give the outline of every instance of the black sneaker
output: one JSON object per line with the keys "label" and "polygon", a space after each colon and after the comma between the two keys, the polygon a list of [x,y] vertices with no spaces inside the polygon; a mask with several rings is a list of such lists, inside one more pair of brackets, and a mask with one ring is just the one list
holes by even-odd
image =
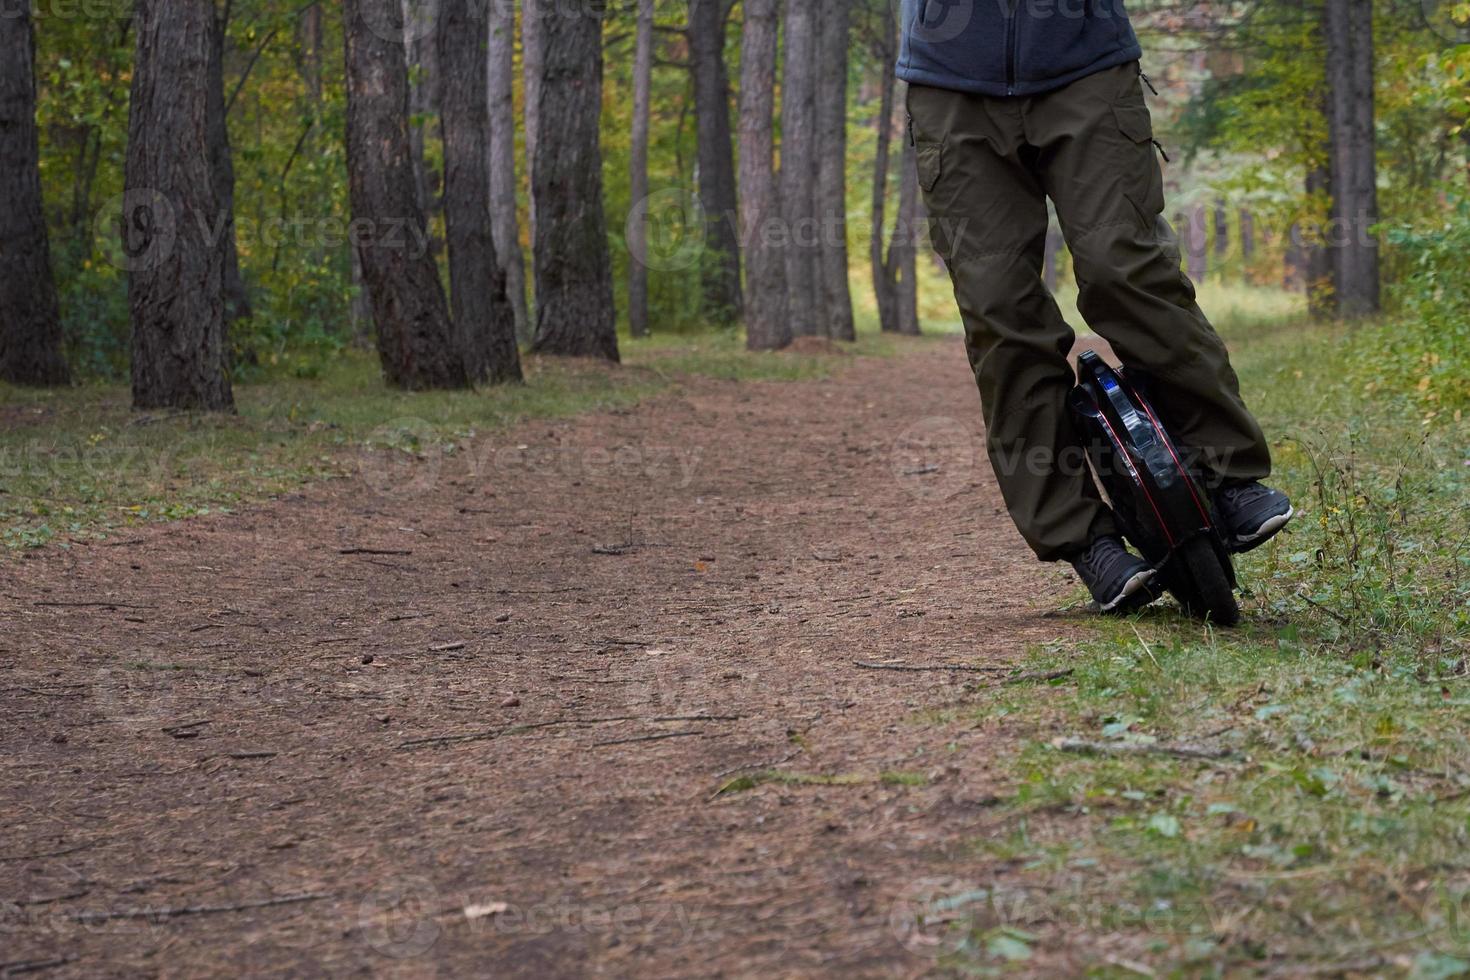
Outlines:
{"label": "black sneaker", "polygon": [[1088,548],[1071,560],[1074,569],[1093,596],[1102,612],[1127,612],[1145,605],[1158,596],[1152,586],[1155,570],[1144,560],[1128,551],[1118,537],[1104,535],[1096,538]]}
{"label": "black sneaker", "polygon": [[1295,513],[1286,494],[1252,480],[1223,484],[1215,495],[1217,515],[1231,551],[1239,553],[1248,551],[1263,544],[1284,527]]}

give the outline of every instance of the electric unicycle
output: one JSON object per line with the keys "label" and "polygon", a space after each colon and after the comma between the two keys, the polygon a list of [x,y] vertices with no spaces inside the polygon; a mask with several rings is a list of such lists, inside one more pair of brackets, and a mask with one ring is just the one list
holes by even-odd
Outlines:
{"label": "electric unicycle", "polygon": [[1234,594],[1236,581],[1229,550],[1213,519],[1209,498],[1174,445],[1148,399],[1122,368],[1112,368],[1093,350],[1083,351],[1078,360],[1079,383],[1069,396],[1069,405],[1093,470],[1111,506],[1121,533],[1156,570],[1156,577],[1188,613],[1221,625],[1235,625],[1241,616]]}

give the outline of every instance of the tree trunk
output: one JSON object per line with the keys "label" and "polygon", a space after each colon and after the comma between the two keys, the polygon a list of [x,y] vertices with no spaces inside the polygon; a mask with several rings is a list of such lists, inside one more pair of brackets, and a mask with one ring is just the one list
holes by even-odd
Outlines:
{"label": "tree trunk", "polygon": [[217,213],[210,215],[210,233],[219,237],[223,258],[222,278],[225,306],[226,329],[232,322],[250,317],[252,313],[250,301],[240,270],[235,225],[235,175],[228,129],[224,87],[224,61],[228,25],[225,14],[215,11],[212,21],[207,106],[207,141]]}
{"label": "tree trunk", "polygon": [[365,350],[372,349],[376,346],[372,304],[363,275],[361,257],[357,249],[349,245],[351,264],[351,285],[353,290],[349,308],[353,346]]}
{"label": "tree trunk", "polygon": [[786,302],[784,257],[772,235],[781,213],[774,163],[774,128],[775,74],[778,48],[779,0],[744,0],[739,119],[741,235],[745,246],[745,317],[749,350],[780,349],[792,340]]}
{"label": "tree trunk", "polygon": [[324,92],[322,70],[323,28],[322,6],[319,1],[308,5],[302,13],[299,21],[298,32],[300,52],[300,69],[308,100],[314,112],[319,114]]}
{"label": "tree trunk", "polygon": [[137,41],[131,88],[122,221],[124,263],[129,271],[128,292],[132,326],[132,391],[134,408],[233,409],[225,346],[222,246],[207,232],[219,212],[214,193],[207,135],[207,95],[214,21],[213,0],[137,0],[133,25]]}
{"label": "tree trunk", "polygon": [[725,25],[729,10],[725,0],[689,0],[688,30],[697,130],[697,162],[699,197],[705,212],[705,254],[702,266],[703,307],[706,317],[715,324],[738,320],[741,314],[741,289],[739,244],[736,232],[737,207],[734,164],[730,128],[730,98],[728,77],[724,59]]}
{"label": "tree trunk", "polygon": [[29,0],[24,0],[0,17],[0,199],[6,203],[0,209],[0,380],[35,385],[67,385],[70,373],[62,353],[62,333],[52,271],[39,175],[38,133],[35,122],[36,101],[34,51]]}
{"label": "tree trunk", "polygon": [[1332,200],[1331,242],[1336,278],[1337,309],[1340,316],[1352,318],[1376,312],[1380,306],[1379,261],[1377,243],[1369,229],[1377,222],[1376,175],[1374,119],[1374,81],[1373,0],[1325,0],[1323,29],[1326,57]]}
{"label": "tree trunk", "polygon": [[900,187],[899,206],[893,242],[890,246],[890,261],[894,263],[897,275],[896,309],[899,333],[916,337],[921,331],[917,306],[917,249],[920,215],[916,149],[912,143],[906,141],[904,145]]}
{"label": "tree trunk", "polygon": [[869,260],[881,332],[894,332],[898,331],[896,273],[885,254],[886,210],[897,85],[895,69],[896,43],[896,23],[891,14],[882,18],[882,37],[875,47],[874,54],[881,66],[879,98],[880,102],[876,123],[874,169],[872,185],[872,224],[869,243]]}
{"label": "tree trunk", "polygon": [[[427,223],[443,204],[437,198],[437,175],[431,170],[427,157],[428,132],[431,118],[438,112],[441,80],[436,33],[432,27],[439,15],[438,0],[401,0],[403,23],[403,37],[409,81],[409,134],[418,203]],[[431,254],[437,252],[437,243],[430,239]]]}
{"label": "tree trunk", "polygon": [[1218,197],[1214,204],[1213,227],[1213,251],[1216,262],[1223,265],[1228,256],[1229,246],[1229,219],[1225,200]]}
{"label": "tree trunk", "polygon": [[488,63],[485,52],[489,26],[481,0],[439,0],[439,60],[445,76],[455,82],[444,87],[441,105],[444,155],[446,234],[448,243],[453,321],[464,352],[466,370],[471,381],[501,383],[522,380],[513,313],[504,275],[495,250],[490,202]]}
{"label": "tree trunk", "polygon": [[815,182],[816,165],[815,124],[816,39],[813,0],[785,0],[785,51],[783,64],[781,171],[780,190],[784,224],[789,317],[793,336],[824,336],[825,318],[818,313],[817,245],[821,239],[815,226]]}
{"label": "tree trunk", "polygon": [[[1323,229],[1317,229],[1304,240],[1299,226],[1293,231],[1300,248],[1300,270],[1307,297],[1309,314],[1316,318],[1330,317],[1336,306],[1335,300],[1337,271],[1331,250],[1324,240]],[[1307,173],[1305,187],[1307,194],[1312,197],[1330,193],[1331,177],[1327,167],[1317,166]]]}
{"label": "tree trunk", "polygon": [[[543,23],[546,16],[544,4],[525,2],[521,7],[524,148],[527,170],[532,170],[537,150],[540,129],[539,120],[540,91],[542,83],[544,54]],[[536,211],[534,197],[534,182],[529,190],[531,195],[528,222],[533,251],[536,238]],[[533,290],[531,304],[538,302]]]}
{"label": "tree trunk", "polygon": [[401,0],[346,0],[343,13],[346,56],[347,118],[347,152],[352,218],[358,252],[375,322],[380,359],[387,382],[406,389],[465,386],[469,383],[464,355],[450,320],[447,304],[436,265],[428,249],[425,217],[419,206],[409,140],[407,68],[403,43],[382,25],[403,25]]}
{"label": "tree trunk", "polygon": [[516,175],[515,110],[513,97],[515,34],[515,6],[502,0],[490,0],[487,5],[489,14],[488,71],[488,93],[490,124],[490,199],[495,250],[505,279],[507,292],[514,312],[516,337],[529,343],[532,328],[527,301],[525,263],[520,238]]}
{"label": "tree trunk", "polygon": [[628,320],[631,334],[636,337],[646,336],[649,331],[648,286],[648,268],[642,257],[647,255],[647,208],[640,205],[649,195],[648,168],[654,21],[654,0],[638,0],[633,83],[634,91],[630,154],[630,198],[633,208],[633,217],[627,230],[630,237],[628,249],[632,259],[629,264]]}
{"label": "tree trunk", "polygon": [[618,359],[613,289],[602,190],[599,122],[602,86],[602,19],[583,10],[578,16],[550,15],[539,18],[538,29],[543,44],[537,110],[539,132],[532,164],[532,195],[535,218],[534,265],[537,326],[533,349],[543,353]]}
{"label": "tree trunk", "polygon": [[1189,212],[1185,225],[1184,241],[1188,275],[1195,284],[1203,282],[1208,272],[1208,239],[1206,223],[1206,208],[1202,205],[1197,205]]}
{"label": "tree trunk", "polygon": [[1242,207],[1238,213],[1240,243],[1241,241],[1241,255],[1243,262],[1247,267],[1253,259],[1255,248],[1254,219],[1253,215],[1249,209]]}
{"label": "tree trunk", "polygon": [[826,315],[825,333],[836,340],[855,341],[856,336],[849,282],[846,192],[846,142],[848,62],[851,0],[821,0],[817,64],[820,73],[815,105],[818,140],[816,201],[821,243],[819,247],[820,311]]}

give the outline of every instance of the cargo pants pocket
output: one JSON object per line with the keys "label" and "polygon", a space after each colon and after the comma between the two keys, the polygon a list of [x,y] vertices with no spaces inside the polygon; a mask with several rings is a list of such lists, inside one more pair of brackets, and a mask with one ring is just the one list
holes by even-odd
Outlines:
{"label": "cargo pants pocket", "polygon": [[1165,205],[1162,172],[1154,148],[1151,118],[1147,107],[1141,104],[1126,104],[1113,106],[1113,114],[1119,130],[1128,142],[1127,158],[1123,165],[1128,176],[1125,193],[1137,213],[1141,229],[1151,232],[1156,231],[1156,218],[1161,215]]}

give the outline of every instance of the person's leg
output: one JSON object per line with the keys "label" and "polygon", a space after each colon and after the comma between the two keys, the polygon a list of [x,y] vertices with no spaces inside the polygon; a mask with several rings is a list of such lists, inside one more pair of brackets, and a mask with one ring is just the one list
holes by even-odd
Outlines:
{"label": "person's leg", "polygon": [[946,261],[965,328],[967,352],[980,392],[989,452],[1008,510],[1025,540],[1043,560],[1074,557],[1100,535],[1116,533],[1111,518],[1088,473],[1065,403],[1076,378],[1066,358],[1075,337],[1041,280],[1047,219],[1045,200],[1023,140],[1021,102],[910,85],[908,107],[933,245]]}
{"label": "person's leg", "polygon": [[1262,430],[1245,405],[1225,347],[1196,302],[1194,287],[1181,271],[1177,240],[1163,215],[1163,183],[1136,63],[1097,73],[1056,91],[1027,100],[1023,110],[1027,141],[1038,148],[1041,182],[1055,204],[1072,255],[1079,287],[1079,309],[1093,330],[1107,339],[1125,365],[1145,370],[1151,382],[1150,392],[1177,443],[1199,454],[1208,480],[1257,480],[1270,473],[1269,449]]}

